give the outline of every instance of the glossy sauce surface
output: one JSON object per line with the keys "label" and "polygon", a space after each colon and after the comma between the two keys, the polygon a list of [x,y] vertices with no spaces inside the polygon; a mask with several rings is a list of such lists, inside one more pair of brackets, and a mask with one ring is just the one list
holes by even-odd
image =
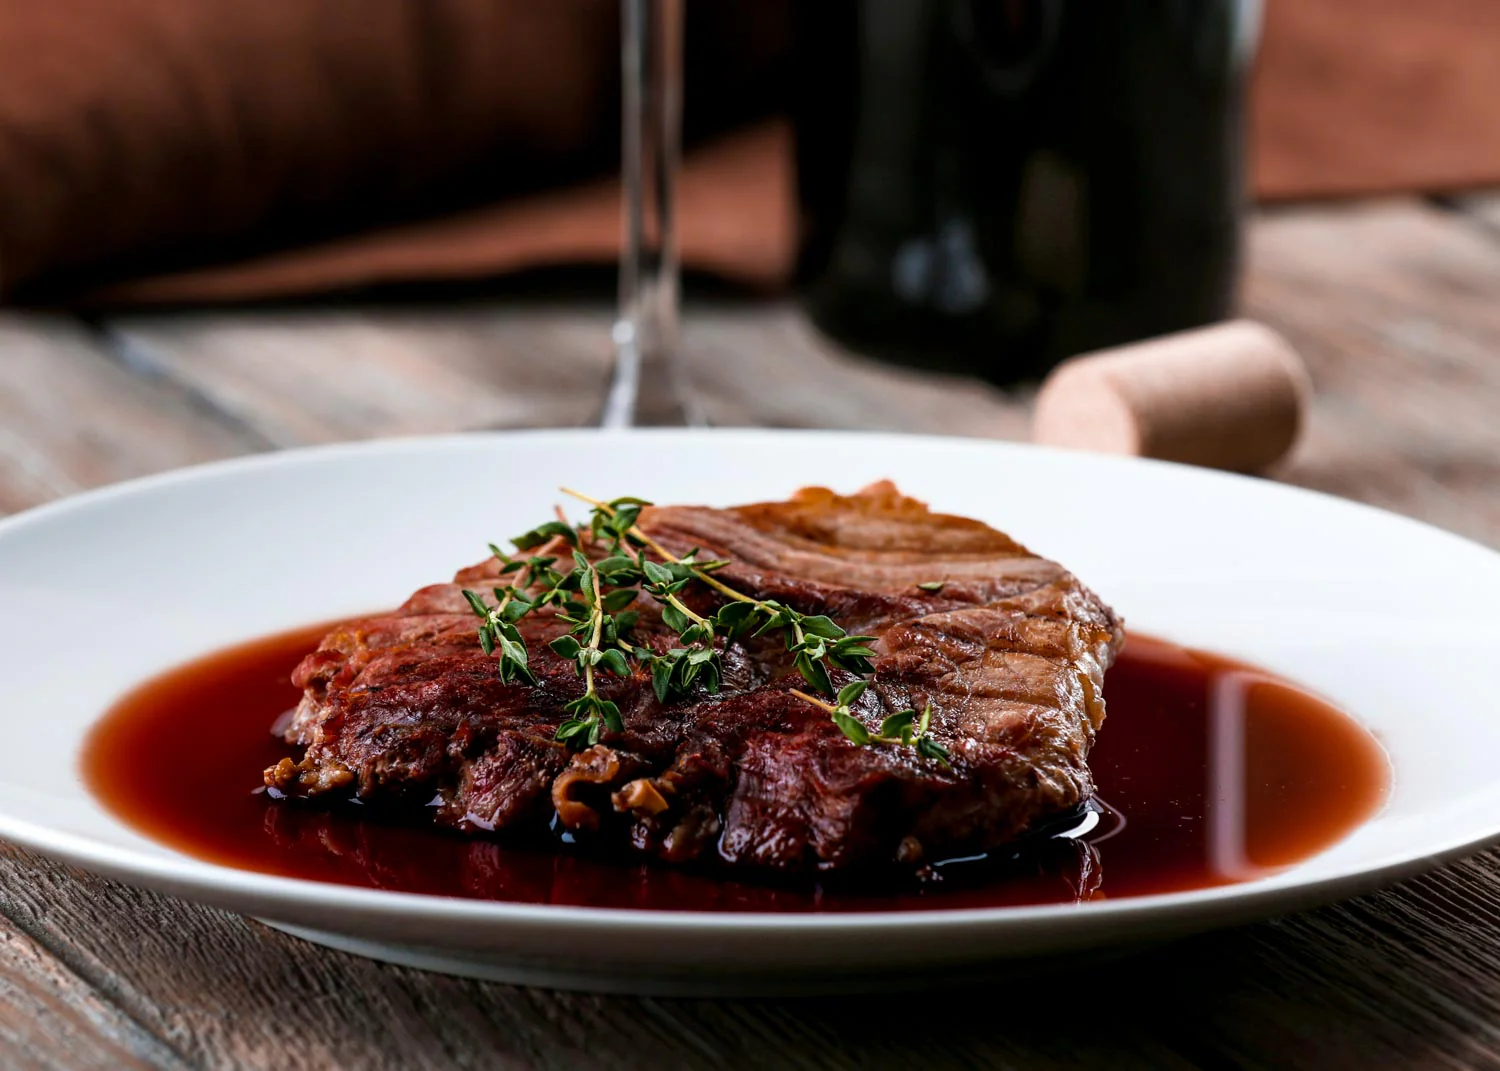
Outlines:
{"label": "glossy sauce surface", "polygon": [[386,819],[352,803],[328,810],[270,799],[260,788],[260,772],[289,751],[268,729],[300,697],[287,678],[328,629],[320,624],[230,648],[167,672],[126,695],[93,729],[81,760],[87,785],[112,812],[144,834],[198,859],[266,873],[402,891],[521,902],[657,909],[755,911],[936,909],[1061,902],[1177,891],[1251,880],[1300,861],[1338,841],[1381,806],[1390,776],[1384,752],[1369,733],[1324,700],[1263,670],[1135,634],[1105,681],[1108,717],[1091,757],[1099,802],[1047,834],[987,858],[940,863],[925,880],[891,876],[760,882],[627,859],[597,859],[562,845],[507,845]]}

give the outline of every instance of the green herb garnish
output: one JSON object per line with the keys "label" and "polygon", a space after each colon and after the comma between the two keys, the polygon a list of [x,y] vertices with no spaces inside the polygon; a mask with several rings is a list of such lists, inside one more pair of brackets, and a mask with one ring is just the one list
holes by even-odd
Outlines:
{"label": "green herb garnish", "polygon": [[[588,522],[574,527],[559,516],[510,540],[523,553],[560,539],[571,549],[574,568],[559,571],[556,556],[510,556],[491,543],[502,576],[515,578],[511,585],[493,588],[494,606],[467,589],[464,596],[480,620],[479,641],[486,653],[497,656],[502,681],[535,683],[525,644],[515,624],[529,613],[550,606],[571,629],[548,646],[561,657],[571,660],[585,683],[585,694],[564,707],[570,717],[556,730],[556,739],[577,745],[598,743],[605,732],[621,733],[623,724],[617,705],[598,694],[598,674],[627,677],[638,668],[650,675],[655,694],[662,703],[698,687],[716,694],[724,675],[717,641],[780,632],[799,673],[816,692],[833,695],[830,667],[864,677],[873,670],[871,636],[850,635],[827,615],[804,614],[776,600],[758,599],[737,590],[713,575],[729,562],[699,559],[697,550],[678,558],[635,526],[646,501],[630,496],[603,502],[564,488],[563,492],[592,506]],[[904,711],[886,718],[878,732],[871,734],[848,710],[870,683],[863,679],[845,685],[832,705],[800,691],[793,693],[827,710],[846,736],[856,743],[913,746],[926,757],[948,763],[948,752],[926,734],[932,710]],[[640,615],[627,608],[643,594],[660,605],[663,623],[682,643],[662,653],[633,643],[630,634]],[[728,600],[708,618],[695,611],[681,596],[694,583],[708,587]],[[605,555],[594,561],[582,551],[585,544]]]}
{"label": "green herb garnish", "polygon": [[869,681],[857,679],[841,688],[834,703],[830,704],[803,692],[792,689],[792,694],[824,710],[846,738],[858,745],[867,746],[872,744],[915,747],[919,754],[939,761],[946,766],[952,765],[949,751],[929,735],[932,708],[929,700],[920,714],[914,709],[907,709],[887,716],[873,733],[852,714],[851,707],[866,691]]}

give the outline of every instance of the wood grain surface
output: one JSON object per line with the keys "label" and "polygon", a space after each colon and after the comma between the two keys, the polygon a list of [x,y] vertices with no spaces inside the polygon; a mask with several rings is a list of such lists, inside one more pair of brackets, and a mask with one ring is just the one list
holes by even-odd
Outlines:
{"label": "wood grain surface", "polygon": [[[61,867],[20,848],[0,845],[0,1068],[912,1068],[1500,1068],[1500,853],[1484,853],[1393,888],[1329,908],[1164,946],[1054,977],[883,1000],[707,1001],[606,997],[521,989],[389,967],[310,946],[254,922]],[[467,303],[444,308],[429,304],[160,314],[89,323],[32,314],[0,315],[0,510],[9,511],[138,474],[251,451],[380,435],[588,422],[604,390],[606,309],[597,303]],[[1271,211],[1254,221],[1244,293],[1245,310],[1283,330],[1307,357],[1318,391],[1307,435],[1277,477],[1386,506],[1500,546],[1500,226],[1493,196],[1433,203],[1411,200]],[[831,348],[786,307],[719,302],[691,308],[684,342],[708,410],[719,423],[887,429],[1023,438],[1028,394],[866,362]]]}

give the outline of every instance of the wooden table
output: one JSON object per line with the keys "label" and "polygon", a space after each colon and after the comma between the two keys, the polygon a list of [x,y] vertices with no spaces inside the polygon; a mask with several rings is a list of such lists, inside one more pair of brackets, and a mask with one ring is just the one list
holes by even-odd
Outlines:
{"label": "wooden table", "polygon": [[[0,844],[0,1066],[53,1068],[828,1067],[1370,1068],[1500,1066],[1500,852],[1485,853],[1375,895],[1317,911],[1186,941],[1066,978],[929,997],[736,1002],[619,998],[525,990],[393,968],[306,945],[249,920],[106,881]],[[111,481],[220,457],[340,439],[454,430],[583,423],[599,403],[606,359],[604,306],[515,300],[494,304],[314,308],[131,316],[86,322],[60,315],[0,314],[0,510],[11,511]],[[1379,504],[1500,546],[1500,196],[1439,203],[1414,199],[1266,212],[1253,225],[1244,302],[1248,312],[1283,330],[1309,359],[1318,393],[1309,433],[1278,478]],[[717,422],[914,430],[1008,438],[1025,435],[1025,399],[984,385],[879,367],[829,349],[786,307],[709,302],[693,309],[685,338]]]}

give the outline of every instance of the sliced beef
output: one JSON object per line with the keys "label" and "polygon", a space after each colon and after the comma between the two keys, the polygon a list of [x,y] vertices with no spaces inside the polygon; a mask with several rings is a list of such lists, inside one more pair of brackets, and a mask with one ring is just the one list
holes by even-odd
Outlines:
{"label": "sliced beef", "polygon": [[[932,702],[932,734],[952,755],[950,767],[907,748],[854,745],[816,708],[790,693],[803,686],[777,644],[754,641],[725,650],[725,689],[662,705],[644,675],[600,678],[600,692],[620,705],[625,729],[576,754],[552,739],[566,702],[582,694],[583,683],[546,645],[565,627],[546,613],[522,619],[537,685],[506,685],[475,640],[475,623],[460,590],[494,586],[495,562],[461,571],[453,583],[422,589],[395,613],[350,622],[329,634],[295,672],[305,696],[285,735],[305,752],[266,771],[267,784],[289,796],[340,798],[427,812],[436,823],[464,830],[536,833],[556,822],[582,839],[684,862],[712,857],[734,866],[790,870],[928,861],[988,850],[1088,798],[1094,791],[1086,756],[1104,717],[1103,676],[1124,637],[1114,613],[1066,571],[978,521],[936,514],[884,482],[849,497],[807,488],[788,501],[724,509],[654,506],[643,513],[640,526],[675,555],[695,549],[732,562],[717,575],[740,591],[832,617],[849,631],[877,636],[873,681],[854,711],[872,730],[888,713]],[[665,648],[672,638],[646,608],[637,633],[641,642]],[[706,610],[717,597],[705,589],[690,594]]]}

